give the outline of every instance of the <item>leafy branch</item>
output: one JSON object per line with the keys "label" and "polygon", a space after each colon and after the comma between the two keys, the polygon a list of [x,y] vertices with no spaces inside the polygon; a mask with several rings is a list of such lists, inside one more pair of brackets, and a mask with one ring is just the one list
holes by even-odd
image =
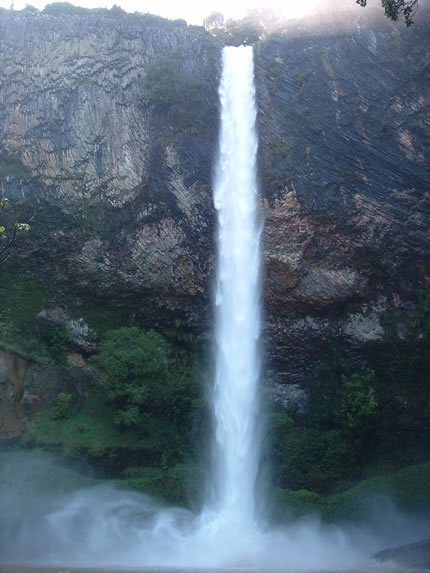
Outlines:
{"label": "leafy branch", "polygon": [[[403,15],[405,23],[408,28],[413,22],[413,18],[418,8],[418,0],[382,0],[382,4],[386,17],[394,21],[397,21],[400,15]],[[367,6],[367,0],[356,0],[356,3],[363,7]]]}
{"label": "leafy branch", "polygon": [[[28,232],[30,229],[30,225],[27,223],[20,223],[16,222],[11,235],[8,235],[5,226],[0,225],[0,237],[4,244],[0,248],[0,264],[3,264],[10,256],[12,247],[16,240],[18,236],[21,232]],[[0,199],[0,214],[2,214],[4,210],[8,206],[9,200],[4,197]]]}

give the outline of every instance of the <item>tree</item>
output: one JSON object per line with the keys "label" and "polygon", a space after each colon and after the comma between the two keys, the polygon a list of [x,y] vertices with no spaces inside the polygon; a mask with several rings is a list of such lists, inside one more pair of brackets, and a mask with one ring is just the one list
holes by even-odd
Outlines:
{"label": "tree", "polygon": [[224,25],[224,16],[222,13],[218,12],[213,12],[210,14],[205,18],[204,19],[203,24],[205,29],[209,31],[210,31],[222,28]]}
{"label": "tree", "polygon": [[[418,0],[381,0],[384,11],[386,16],[393,21],[397,21],[399,18],[399,16],[403,16],[405,21],[406,26],[410,26],[413,22],[413,18],[415,14],[418,7]],[[367,6],[367,0],[356,0],[356,3],[363,7]]]}
{"label": "tree", "polygon": [[102,383],[107,392],[107,400],[115,406],[114,422],[121,427],[131,427],[146,423],[150,425],[151,420],[165,419],[174,424],[175,431],[186,423],[194,396],[194,388],[192,384],[190,366],[186,356],[183,356],[158,333],[153,330],[142,331],[135,327],[124,327],[106,332],[100,345],[98,354],[92,357],[91,362],[102,371]]}
{"label": "tree", "polygon": [[[28,232],[30,228],[29,224],[25,223],[15,223],[12,230],[8,232],[4,225],[0,225],[0,238],[3,243],[0,247],[0,264],[4,263],[10,256],[12,247],[18,237],[19,233],[24,232]],[[4,197],[0,199],[0,214],[2,214],[4,210],[7,206],[9,202],[7,198]]]}

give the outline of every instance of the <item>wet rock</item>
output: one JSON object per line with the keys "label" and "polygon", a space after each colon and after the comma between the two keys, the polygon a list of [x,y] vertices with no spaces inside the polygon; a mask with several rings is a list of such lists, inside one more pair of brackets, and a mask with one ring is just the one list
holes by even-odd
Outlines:
{"label": "wet rock", "polygon": [[0,441],[7,441],[20,437],[25,429],[25,420],[31,420],[41,411],[53,406],[59,393],[66,392],[78,397],[87,395],[89,386],[92,379],[92,371],[87,366],[82,356],[77,354],[73,354],[73,362],[70,369],[66,370],[59,368],[52,364],[33,362],[13,352],[0,350]]}
{"label": "wet rock", "polygon": [[365,342],[370,341],[381,340],[384,334],[384,330],[380,321],[380,315],[384,308],[375,306],[368,312],[350,314],[344,327],[344,333],[349,336],[359,341]]}
{"label": "wet rock", "polygon": [[83,318],[76,319],[72,319],[63,308],[55,306],[55,307],[44,308],[37,314],[37,318],[44,320],[65,328],[70,335],[72,344],[78,348],[88,353],[94,352],[97,348],[95,340],[96,334],[85,322]]}
{"label": "wet rock", "polygon": [[398,566],[413,568],[423,569],[425,570],[430,569],[430,539],[425,539],[425,540],[415,543],[408,544],[397,547],[384,550],[379,552],[374,556],[378,561],[385,562],[392,562]]}
{"label": "wet rock", "polygon": [[307,394],[299,384],[295,383],[285,383],[273,382],[270,387],[269,393],[272,400],[281,404],[286,409],[294,412],[298,414],[303,414],[306,408],[307,398]]}

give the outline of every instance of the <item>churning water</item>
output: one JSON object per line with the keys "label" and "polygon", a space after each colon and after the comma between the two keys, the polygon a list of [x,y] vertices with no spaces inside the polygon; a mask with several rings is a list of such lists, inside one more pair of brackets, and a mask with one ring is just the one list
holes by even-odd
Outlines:
{"label": "churning water", "polygon": [[[72,493],[54,492],[46,487],[52,480],[53,466],[41,458],[31,459],[29,464],[18,453],[0,466],[0,561],[50,565],[133,567],[265,568],[300,569],[356,566],[365,562],[373,552],[395,542],[418,538],[423,524],[403,518],[386,506],[376,508],[377,517],[367,533],[349,528],[322,527],[317,518],[302,520],[280,529],[264,528],[257,520],[255,487],[260,455],[258,380],[261,371],[258,344],[260,329],[259,281],[260,233],[257,212],[255,105],[252,49],[248,47],[229,48],[223,51],[223,71],[220,91],[222,118],[214,197],[218,218],[218,261],[216,295],[216,370],[212,398],[214,419],[213,464],[204,507],[198,515],[184,509],[162,507],[148,496],[120,491],[107,487],[85,487]],[[384,535],[388,521],[392,535]]]}

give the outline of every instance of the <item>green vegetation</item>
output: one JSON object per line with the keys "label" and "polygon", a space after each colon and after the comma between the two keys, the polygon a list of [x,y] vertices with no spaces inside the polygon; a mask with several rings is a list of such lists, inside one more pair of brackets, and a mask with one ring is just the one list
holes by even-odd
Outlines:
{"label": "green vegetation", "polygon": [[202,481],[201,473],[198,467],[194,464],[190,463],[184,464],[177,464],[172,467],[135,467],[127,468],[122,474],[122,478],[118,485],[126,489],[131,489],[143,492],[166,501],[171,504],[185,504],[189,496],[195,499]]}
{"label": "green vegetation", "polygon": [[186,421],[194,395],[194,390],[190,382],[190,364],[184,359],[185,355],[172,347],[162,336],[153,330],[141,331],[136,327],[125,327],[107,332],[101,343],[99,352],[93,357],[92,362],[103,372],[102,383],[106,389],[107,400],[116,406],[114,422],[120,426],[132,426],[156,423],[155,418],[163,417],[180,426]]}
{"label": "green vegetation", "polygon": [[348,444],[339,430],[330,430],[322,432],[314,428],[310,428],[299,431],[290,431],[285,435],[282,445],[281,464],[278,469],[282,481],[286,480],[290,489],[308,489],[314,491],[325,492],[330,490],[334,481],[338,481],[349,474],[352,458]]}
{"label": "green vegetation", "polygon": [[[414,309],[392,308],[383,318],[386,335],[383,340],[367,344],[360,362],[349,360],[336,348],[307,380],[308,403],[305,414],[275,408],[270,417],[268,457],[272,466],[275,491],[289,506],[290,512],[319,511],[328,520],[360,515],[360,500],[386,488],[399,504],[419,508],[419,499],[428,483],[428,464],[422,464],[410,471],[406,466],[429,460],[430,441],[421,430],[426,427],[430,402],[429,374],[430,336],[430,298],[419,289]],[[194,382],[192,349],[196,344],[179,319],[163,333],[123,324],[139,324],[135,316],[125,311],[75,299],[76,307],[71,314],[84,315],[98,333],[98,350],[89,361],[95,376],[87,388],[89,395],[72,392],[69,387],[58,395],[50,410],[41,413],[29,423],[21,444],[27,448],[40,447],[59,454],[69,461],[88,459],[100,477],[119,479],[122,487],[146,491],[174,503],[186,503],[189,482],[196,492],[202,476],[193,460],[198,459],[210,416]],[[20,351],[31,359],[65,367],[67,354],[72,347],[70,335],[65,329],[35,317],[52,295],[30,271],[19,273],[5,273],[0,288],[0,336],[2,346]],[[419,476],[414,486],[415,498],[408,489],[415,476]],[[286,150],[280,141],[276,149],[281,155]]]}
{"label": "green vegetation", "polygon": [[[29,224],[16,222],[12,223],[8,223],[5,217],[4,211],[8,205],[9,201],[6,197],[0,197],[0,264],[3,264],[9,257],[12,253],[12,247],[22,232],[28,232],[30,228]],[[0,165],[0,172],[1,170],[1,163]]]}
{"label": "green vegetation", "polygon": [[160,54],[148,67],[142,83],[149,94],[148,102],[159,110],[168,114],[169,120],[181,130],[196,127],[201,119],[198,114],[199,105],[202,101],[200,93],[200,86],[191,73],[187,68],[187,57],[181,50]]}
{"label": "green vegetation", "polygon": [[[405,25],[409,27],[413,22],[413,17],[415,14],[418,7],[418,0],[381,0],[381,1],[386,17],[394,21],[398,20],[401,15],[404,19]],[[356,0],[356,3],[363,7],[367,6],[367,0]]]}
{"label": "green vegetation", "polygon": [[142,489],[149,483],[151,492],[177,503],[184,503],[186,490],[185,484],[189,466],[183,462],[192,455],[192,415],[200,406],[192,374],[192,358],[186,350],[170,343],[154,330],[144,331],[132,326],[105,331],[100,343],[99,352],[90,360],[99,373],[87,398],[74,400],[70,394],[60,393],[51,410],[42,412],[29,424],[21,443],[27,447],[42,447],[61,454],[72,461],[87,456],[102,475],[122,476],[124,487]]}
{"label": "green vegetation", "polygon": [[70,406],[73,396],[69,393],[59,393],[57,397],[56,402],[50,412],[50,418],[53,420],[59,420],[66,419],[70,417]]}
{"label": "green vegetation", "polygon": [[311,491],[301,490],[296,491],[277,489],[271,491],[273,498],[273,513],[275,518],[281,520],[288,516],[299,517],[310,514],[318,514],[326,522],[353,521],[357,522],[365,519],[381,506],[381,509],[389,498],[399,509],[416,514],[428,515],[430,511],[430,462],[407,467],[392,474],[365,479],[353,487],[343,492],[324,496]]}
{"label": "green vegetation", "polygon": [[305,489],[318,494],[336,493],[367,477],[389,473],[419,461],[427,461],[430,456],[430,440],[425,431],[428,426],[428,414],[430,403],[430,298],[419,289],[415,309],[407,311],[394,308],[384,316],[385,338],[378,342],[367,343],[364,347],[364,363],[359,364],[345,358],[335,347],[320,368],[310,375],[307,382],[308,401],[306,413],[300,416],[273,413],[270,426],[271,444],[270,458],[274,469],[274,481],[278,487],[295,490]]}
{"label": "green vegetation", "polygon": [[46,304],[51,292],[40,282],[32,272],[27,271],[20,273],[6,272],[2,277],[2,281],[0,285],[0,345],[5,349],[16,352],[32,360],[51,363],[62,367],[66,367],[66,357],[70,342],[70,333],[62,326],[53,324],[45,320],[36,320],[36,316]]}
{"label": "green vegetation", "polygon": [[6,451],[0,451],[0,485],[13,484],[19,488],[19,494],[15,501],[20,503],[22,513],[28,512],[29,508],[35,501],[35,490],[37,493],[37,503],[46,496],[51,496],[55,494],[68,493],[79,489],[96,485],[101,482],[62,464],[60,459],[51,456],[40,450],[26,451],[18,448],[14,448]]}

